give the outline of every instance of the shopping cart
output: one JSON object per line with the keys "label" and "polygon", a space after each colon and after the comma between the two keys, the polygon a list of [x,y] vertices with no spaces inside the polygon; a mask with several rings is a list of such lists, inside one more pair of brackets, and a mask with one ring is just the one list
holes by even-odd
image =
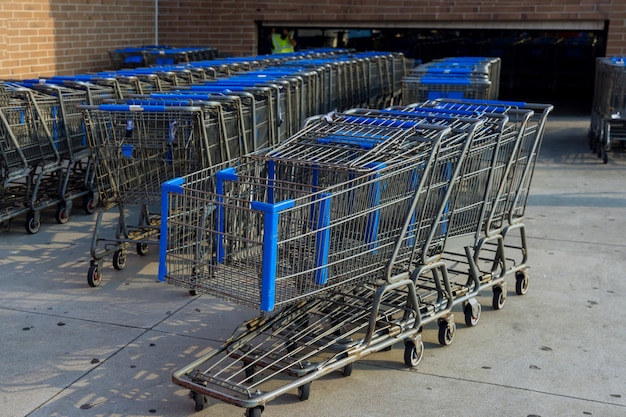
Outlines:
{"label": "shopping cart", "polygon": [[[47,122],[52,107],[56,105],[56,100],[38,97],[34,91],[20,86],[2,84],[3,89],[1,93],[3,106],[0,110],[0,139],[2,158],[0,170],[2,178],[2,203],[0,219],[8,230],[11,220],[26,213],[25,230],[32,235],[40,230],[41,223],[41,211],[59,204],[61,200],[59,192],[59,178],[61,170],[60,158]],[[49,113],[43,112],[46,106]]]}
{"label": "shopping cart", "polygon": [[[258,415],[267,401],[298,387],[300,399],[307,399],[311,381],[339,369],[348,376],[355,360],[403,340],[406,344],[405,362],[411,366],[418,364],[422,351],[421,326],[438,321],[442,343],[450,344],[454,334],[453,295],[440,257],[444,248],[453,242],[457,231],[452,203],[464,158],[475,145],[474,134],[484,122],[466,119],[454,128],[421,123],[347,115],[335,115],[310,120],[301,133],[266,153],[246,155],[230,168],[200,172],[164,184],[162,201],[167,205],[167,221],[163,223],[159,277],[169,282],[260,309],[267,313],[248,323],[226,343],[174,374],[174,383],[190,388],[198,410],[204,407],[204,396],[211,396],[248,409],[248,415]],[[276,375],[295,377],[277,385]],[[283,308],[273,316],[269,311]]]}
{"label": "shopping cart", "polygon": [[[521,296],[527,292],[529,284],[529,275],[527,270],[528,254],[525,226],[523,220],[531,183],[543,136],[548,115],[552,112],[554,106],[547,104],[499,101],[440,99],[425,103],[425,107],[458,111],[468,111],[476,113],[491,112],[506,114],[513,123],[511,132],[516,132],[515,146],[505,153],[509,158],[506,168],[499,176],[499,181],[492,190],[496,193],[489,200],[488,213],[483,231],[486,236],[478,241],[471,254],[459,255],[448,254],[449,260],[454,258],[463,271],[468,270],[464,265],[482,262],[486,267],[480,268],[473,265],[470,271],[479,271],[476,278],[482,288],[494,287],[492,305],[494,309],[502,308],[506,299],[505,278],[510,275],[514,275],[516,293]],[[497,264],[500,271],[496,274],[494,269]],[[473,321],[466,313],[466,321]],[[465,261],[460,260],[464,255]]]}
{"label": "shopping cart", "polygon": [[623,57],[614,57],[612,58],[596,58],[595,81],[589,136],[591,149],[606,163],[608,162],[608,153],[616,142],[626,142],[626,119],[623,115],[626,110],[626,72]]}
{"label": "shopping cart", "polygon": [[[158,243],[159,234],[160,184],[174,178],[220,162],[224,156],[221,141],[224,132],[219,103],[203,103],[203,106],[183,106],[109,104],[82,107],[86,132],[93,162],[100,207],[97,214],[91,246],[92,258],[87,276],[89,286],[97,286],[101,283],[103,258],[112,254],[114,268],[121,271],[125,266],[128,246],[135,244],[138,255],[146,255],[150,243]],[[103,236],[101,229],[104,213],[117,206],[119,213],[115,236]],[[130,225],[127,219],[131,207],[137,209],[139,218],[135,225]]]}
{"label": "shopping cart", "polygon": [[89,149],[87,145],[82,117],[82,113],[78,107],[88,103],[87,92],[81,89],[76,89],[44,82],[27,83],[26,81],[23,85],[39,93],[40,100],[50,104],[42,111],[60,157],[63,168],[63,174],[59,179],[59,192],[61,200],[57,207],[55,215],[56,221],[61,224],[66,223],[69,219],[74,200],[81,197],[83,210],[88,214],[92,214],[95,210],[94,201],[96,192]]}
{"label": "shopping cart", "polygon": [[420,65],[411,70],[410,74],[402,79],[402,104],[407,105],[414,103],[420,103],[439,98],[493,100],[498,98],[499,86],[499,60],[495,58],[462,58],[448,58]]}

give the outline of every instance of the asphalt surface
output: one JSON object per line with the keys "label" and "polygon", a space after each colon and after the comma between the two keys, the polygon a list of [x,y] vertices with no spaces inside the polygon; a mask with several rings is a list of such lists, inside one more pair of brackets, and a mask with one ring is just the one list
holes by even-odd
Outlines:
{"label": "asphalt surface", "polygon": [[[573,416],[619,417],[626,415],[626,335],[620,318],[626,306],[625,254],[626,214],[626,152],[619,146],[610,153],[607,165],[590,152],[587,137],[589,117],[550,115],[525,214],[529,250],[530,284],[527,295],[515,295],[514,280],[507,283],[509,296],[502,310],[492,309],[490,291],[477,297],[483,306],[480,322],[472,328],[465,326],[460,312],[454,343],[445,347],[438,345],[436,328],[428,325],[424,331],[425,356],[416,368],[408,368],[403,361],[403,344],[357,361],[350,377],[331,374],[313,382],[309,401],[299,401],[295,392],[283,395],[268,404],[263,416],[496,416],[534,417]],[[7,417],[150,416],[242,416],[245,410],[211,398],[204,411],[195,412],[188,390],[170,382],[172,373],[225,340],[238,325],[258,312],[205,295],[192,297],[187,292],[157,280],[158,248],[152,248],[144,258],[131,253],[124,271],[115,271],[107,259],[101,286],[92,289],[86,282],[94,218],[75,209],[68,224],[56,225],[53,213],[44,213],[40,232],[28,236],[18,218],[0,237],[0,415]],[[105,214],[104,229],[114,228],[116,212]]]}

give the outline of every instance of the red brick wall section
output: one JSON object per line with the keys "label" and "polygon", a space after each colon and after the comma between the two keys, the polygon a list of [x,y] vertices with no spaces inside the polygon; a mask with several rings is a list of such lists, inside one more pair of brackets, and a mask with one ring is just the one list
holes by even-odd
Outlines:
{"label": "red brick wall section", "polygon": [[120,47],[153,44],[155,31],[154,0],[29,0],[13,1],[3,0],[0,4],[0,41],[4,46],[0,51],[0,79],[18,79],[70,74],[99,70],[110,66],[109,51]]}
{"label": "red brick wall section", "polygon": [[[224,53],[241,56],[257,54],[257,39],[256,22],[278,22],[295,26],[305,23],[320,26],[325,22],[331,27],[344,25],[374,27],[380,24],[406,27],[417,22],[507,22],[610,21],[606,55],[626,55],[626,6],[623,0],[529,0],[523,2],[516,0],[296,0],[254,1],[183,0],[158,0],[158,43],[174,46],[211,46]],[[0,40],[5,46],[0,52],[0,78],[29,77],[82,72],[104,68],[109,65],[108,51],[120,47],[153,44],[155,39],[155,0],[34,0],[10,1],[0,1]]]}

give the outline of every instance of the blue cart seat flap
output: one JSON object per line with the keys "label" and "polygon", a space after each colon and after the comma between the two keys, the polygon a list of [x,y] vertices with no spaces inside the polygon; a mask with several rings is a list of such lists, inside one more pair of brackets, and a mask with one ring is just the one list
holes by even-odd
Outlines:
{"label": "blue cart seat flap", "polygon": [[133,145],[131,144],[123,144],[121,148],[122,155],[126,158],[130,159],[131,158],[132,158],[133,149]]}
{"label": "blue cart seat flap", "polygon": [[372,149],[379,143],[383,142],[383,139],[360,137],[349,136],[329,135],[331,136],[322,137],[317,139],[317,142],[323,144],[336,144],[349,145],[358,147],[366,149]]}
{"label": "blue cart seat flap", "polygon": [[468,85],[472,84],[472,79],[468,77],[447,77],[427,76],[423,76],[420,81],[421,84],[430,85]]}
{"label": "blue cart seat flap", "polygon": [[433,100],[443,98],[452,98],[459,99],[464,98],[464,93],[461,91],[440,91],[434,90],[436,91],[428,91],[427,94],[427,99],[429,100]]}
{"label": "blue cart seat flap", "polygon": [[401,120],[381,118],[362,116],[345,116],[344,121],[351,123],[356,123],[364,125],[371,125],[383,127],[404,128],[408,129],[413,127],[417,127],[420,123],[405,120]]}

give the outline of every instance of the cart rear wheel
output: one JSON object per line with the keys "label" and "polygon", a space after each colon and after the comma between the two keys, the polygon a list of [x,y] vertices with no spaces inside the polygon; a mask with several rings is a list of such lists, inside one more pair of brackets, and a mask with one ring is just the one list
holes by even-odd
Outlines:
{"label": "cart rear wheel", "polygon": [[300,401],[305,401],[309,399],[310,395],[311,386],[311,382],[309,382],[298,387],[298,397]]}
{"label": "cart rear wheel", "polygon": [[37,215],[33,212],[29,212],[27,215],[25,223],[25,230],[30,234],[35,234],[40,230],[41,224],[40,220],[38,215]]}
{"label": "cart rear wheel", "polygon": [[66,204],[64,203],[60,203],[57,207],[55,215],[55,218],[58,224],[64,224],[68,222],[70,217],[69,214],[70,214]]}
{"label": "cart rear wheel", "polygon": [[492,306],[495,310],[499,310],[502,309],[505,303],[506,299],[506,295],[502,286],[496,286],[494,287],[493,288],[493,293]]}
{"label": "cart rear wheel", "polygon": [[112,258],[113,266],[116,270],[122,270],[125,268],[126,264],[126,254],[125,250],[121,249],[120,249],[116,251],[115,251]]}
{"label": "cart rear wheel", "polygon": [[516,293],[519,295],[525,295],[528,289],[529,285],[529,277],[527,272],[525,271],[518,271],[516,274]]}
{"label": "cart rear wheel", "polygon": [[100,285],[102,278],[102,274],[97,264],[93,263],[95,264],[90,265],[87,276],[87,281],[90,287],[96,287]]}
{"label": "cart rear wheel", "polygon": [[197,295],[197,291],[194,289],[189,289],[189,291],[188,291],[191,296],[195,296]]}
{"label": "cart rear wheel", "polygon": [[342,376],[344,377],[348,377],[352,374],[353,370],[353,363],[349,363],[349,364],[345,366],[342,370]]}
{"label": "cart rear wheel", "polygon": [[421,340],[417,343],[413,341],[409,341],[405,342],[404,359],[405,364],[410,367],[416,367],[421,361],[423,357],[424,350],[424,346]]}

